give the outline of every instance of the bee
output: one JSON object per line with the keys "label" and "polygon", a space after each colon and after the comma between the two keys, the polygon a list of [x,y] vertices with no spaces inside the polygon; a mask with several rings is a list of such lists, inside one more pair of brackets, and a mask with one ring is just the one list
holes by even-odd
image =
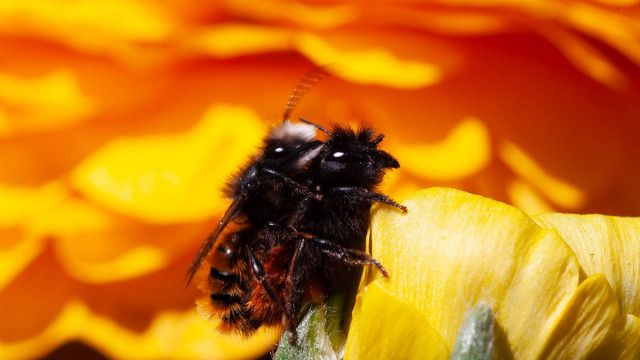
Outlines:
{"label": "bee", "polygon": [[[400,167],[398,161],[377,146],[385,136],[377,135],[370,127],[356,130],[336,125],[330,131],[302,118],[300,123],[285,121],[268,135],[261,153],[252,159],[229,186],[227,194],[234,200],[216,229],[200,249],[189,271],[189,278],[193,277],[206,258],[208,273],[201,272],[201,288],[207,296],[199,300],[199,305],[220,316],[222,330],[249,334],[261,326],[282,323],[290,332],[290,342],[296,343],[296,329],[304,303],[321,301],[331,292],[346,288],[351,268],[364,265],[374,265],[387,277],[386,271],[380,263],[364,251],[371,205],[376,202],[396,207],[405,212],[405,208],[375,189],[387,170]],[[285,119],[316,78],[307,76],[294,91],[285,110]],[[328,138],[324,143],[316,139],[316,129],[324,132]],[[209,255],[218,238],[221,244]]]}
{"label": "bee", "polygon": [[209,295],[208,301],[213,307],[212,312],[219,313],[222,321],[221,326],[222,330],[237,330],[243,333],[250,333],[264,323],[274,323],[275,316],[268,314],[269,319],[255,315],[249,302],[248,296],[253,288],[259,287],[265,291],[269,298],[263,301],[278,302],[279,299],[267,280],[265,270],[261,260],[265,245],[262,228],[278,224],[287,219],[287,215],[295,210],[295,204],[302,199],[316,196],[304,186],[301,170],[306,164],[307,158],[317,153],[321,144],[310,136],[315,136],[315,129],[303,127],[298,124],[285,122],[272,130],[259,157],[253,158],[229,186],[227,194],[234,200],[216,228],[199,250],[189,270],[189,278],[193,276],[214,247],[214,243],[220,238],[220,245],[216,249],[210,262],[206,290]]}
{"label": "bee", "polygon": [[[282,123],[272,129],[265,139],[261,151],[250,160],[227,185],[225,193],[232,202],[214,230],[198,250],[187,272],[187,284],[190,283],[207,258],[210,257],[207,279],[200,282],[202,289],[210,294],[208,299],[199,303],[206,304],[210,311],[220,315],[222,330],[236,330],[242,333],[250,333],[263,323],[272,323],[276,316],[268,314],[269,319],[255,315],[248,303],[250,290],[256,288],[255,281],[268,294],[270,302],[278,303],[279,299],[266,280],[264,267],[258,255],[264,248],[263,228],[273,226],[287,219],[301,199],[317,198],[317,194],[309,192],[307,176],[303,171],[311,159],[317,155],[323,145],[316,138],[316,129],[313,125],[288,121],[290,113],[304,94],[327,73],[318,68],[306,75],[293,91],[285,108]],[[216,252],[211,253],[217,243]]]}
{"label": "bee", "polygon": [[[312,160],[308,170],[309,177],[323,201],[317,201],[313,198],[306,198],[300,202],[291,227],[282,231],[292,233],[293,241],[285,242],[277,252],[289,254],[288,270],[283,293],[287,313],[291,319],[289,326],[291,342],[295,342],[295,331],[304,299],[318,298],[319,291],[322,295],[348,289],[354,279],[352,268],[364,265],[374,265],[386,277],[387,273],[382,264],[365,252],[366,237],[370,221],[370,210],[373,203],[381,203],[397,208],[404,213],[407,209],[382,193],[375,191],[387,170],[400,167],[398,161],[388,153],[377,148],[384,135],[376,135],[373,129],[365,127],[355,131],[347,127],[335,126],[329,131],[304,119],[305,123],[313,125],[329,136],[319,154]],[[276,265],[280,260],[275,257],[269,267]]]}

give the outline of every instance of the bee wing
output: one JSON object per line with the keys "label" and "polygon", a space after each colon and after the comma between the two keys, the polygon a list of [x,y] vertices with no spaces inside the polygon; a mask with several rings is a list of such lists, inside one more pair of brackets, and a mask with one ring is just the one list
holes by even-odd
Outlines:
{"label": "bee wing", "polygon": [[213,247],[216,241],[229,223],[238,216],[241,201],[237,198],[225,212],[214,231],[209,235],[203,244],[202,244],[192,262],[187,273],[187,284],[189,284],[195,274],[202,264],[202,263]]}

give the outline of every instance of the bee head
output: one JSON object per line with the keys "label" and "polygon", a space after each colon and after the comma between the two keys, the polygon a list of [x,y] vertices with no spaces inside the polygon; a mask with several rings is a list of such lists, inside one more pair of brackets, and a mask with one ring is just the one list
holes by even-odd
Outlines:
{"label": "bee head", "polygon": [[272,129],[265,141],[263,152],[265,166],[282,171],[292,171],[301,169],[321,151],[322,143],[316,139],[316,129],[312,125],[301,123],[293,123],[287,120]]}
{"label": "bee head", "polygon": [[381,181],[386,169],[399,167],[398,161],[385,151],[378,149],[378,145],[385,137],[381,134],[376,136],[375,131],[370,128],[365,128],[355,131],[349,128],[336,126],[332,131],[332,135],[326,143],[321,153],[314,162],[314,169],[317,173],[321,182],[334,185],[357,186],[370,189]]}

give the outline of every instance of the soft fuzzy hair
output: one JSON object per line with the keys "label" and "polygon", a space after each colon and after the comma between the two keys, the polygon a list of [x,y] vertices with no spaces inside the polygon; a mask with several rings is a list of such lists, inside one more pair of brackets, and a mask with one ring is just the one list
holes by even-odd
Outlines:
{"label": "soft fuzzy hair", "polygon": [[286,120],[272,129],[268,137],[268,140],[280,140],[286,142],[303,140],[301,141],[313,141],[316,137],[316,129],[313,125],[302,123],[293,123],[287,120]]}

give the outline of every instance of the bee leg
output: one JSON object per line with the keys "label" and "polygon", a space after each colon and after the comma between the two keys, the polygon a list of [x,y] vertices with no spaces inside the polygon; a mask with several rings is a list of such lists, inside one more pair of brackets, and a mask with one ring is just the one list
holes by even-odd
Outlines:
{"label": "bee leg", "polygon": [[306,214],[308,214],[310,202],[308,198],[299,202],[297,207],[295,211],[288,221],[287,220],[287,225],[292,232],[297,233],[296,226],[302,220]]}
{"label": "bee leg", "polygon": [[370,192],[369,198],[375,202],[383,203],[387,205],[389,205],[398,209],[405,215],[408,211],[406,207],[400,204],[399,204],[394,200],[383,194],[375,192]]}
{"label": "bee leg", "polygon": [[286,313],[285,308],[281,300],[277,295],[269,283],[263,265],[260,261],[256,256],[254,252],[255,250],[249,245],[247,245],[247,252],[251,269],[254,276],[264,289],[269,297]]}
{"label": "bee leg", "polygon": [[400,209],[403,213],[407,213],[407,208],[389,197],[381,193],[370,191],[366,189],[358,187],[340,187],[335,189],[338,191],[341,191],[346,193],[355,200],[361,200],[381,203]]}
{"label": "bee leg", "polygon": [[388,273],[384,268],[380,262],[365,252],[359,250],[346,248],[338,244],[336,244],[326,239],[314,238],[313,240],[315,245],[325,254],[342,262],[347,264],[356,266],[363,265],[373,265],[377,267],[384,277],[388,277]]}
{"label": "bee leg", "polygon": [[303,238],[298,241],[291,261],[286,279],[285,292],[285,304],[289,320],[290,343],[295,346],[297,339],[297,334],[296,329],[299,322],[299,315],[302,304],[304,293],[304,283],[307,277],[307,272],[302,262],[302,255],[308,243],[307,239]]}
{"label": "bee leg", "polygon": [[261,170],[281,180],[293,190],[299,194],[303,195],[308,198],[313,198],[319,200],[323,199],[320,194],[311,192],[306,186],[276,171],[271,169],[266,168]]}

